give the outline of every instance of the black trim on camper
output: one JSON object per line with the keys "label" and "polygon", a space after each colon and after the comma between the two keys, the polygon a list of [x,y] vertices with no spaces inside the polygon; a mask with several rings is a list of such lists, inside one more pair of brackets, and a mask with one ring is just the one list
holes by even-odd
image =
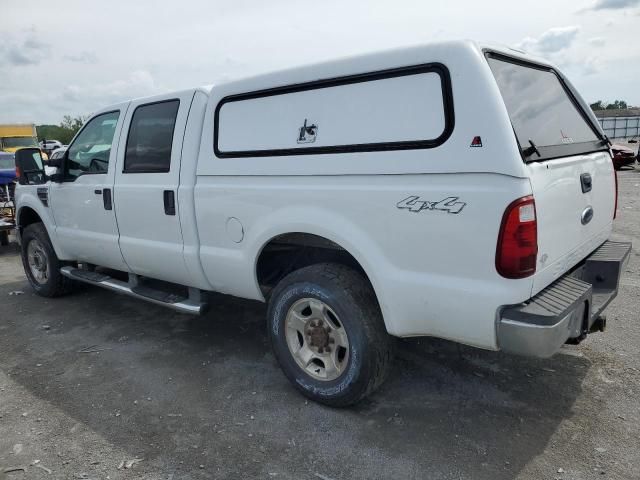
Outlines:
{"label": "black trim on camper", "polygon": [[[398,68],[302,83],[227,96],[220,100],[215,110],[214,125],[214,151],[216,156],[222,158],[264,157],[279,156],[365,152],[385,151],[434,148],[443,144],[450,136],[454,128],[454,109],[450,75],[446,66],[440,63],[430,63]],[[359,83],[419,74],[434,73],[438,74],[441,80],[445,123],[443,132],[435,139],[341,145],[259,150],[221,151],[218,144],[220,115],[220,110],[227,103],[299,92]]]}

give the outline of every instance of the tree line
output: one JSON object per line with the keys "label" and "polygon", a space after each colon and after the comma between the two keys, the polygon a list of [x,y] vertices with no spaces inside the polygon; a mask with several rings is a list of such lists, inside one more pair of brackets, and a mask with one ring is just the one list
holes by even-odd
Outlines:
{"label": "tree line", "polygon": [[590,104],[591,110],[614,110],[621,109],[636,108],[628,106],[627,102],[623,100],[616,100],[610,103],[602,100],[598,100],[598,101]]}
{"label": "tree line", "polygon": [[46,140],[57,140],[64,144],[69,144],[72,139],[82,126],[88,117],[84,116],[76,116],[74,117],[67,115],[63,117],[62,122],[58,125],[45,124],[36,126],[38,138],[39,141]]}

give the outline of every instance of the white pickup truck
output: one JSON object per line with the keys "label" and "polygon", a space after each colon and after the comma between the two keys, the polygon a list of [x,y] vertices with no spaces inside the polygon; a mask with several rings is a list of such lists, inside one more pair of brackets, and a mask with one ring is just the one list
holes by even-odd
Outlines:
{"label": "white pickup truck", "polygon": [[589,332],[604,329],[603,309],[615,297],[630,245],[608,241],[616,209],[617,186],[608,141],[585,102],[556,67],[520,52],[457,41],[366,55],[117,104],[93,114],[61,158],[48,162],[57,172],[46,176],[37,150],[20,150],[17,218],[26,275],[38,295],[55,296],[69,292],[74,282],[85,282],[193,314],[204,311],[211,291],[268,302],[267,322],[274,352],[289,380],[308,397],[333,406],[351,405],[375,389],[383,380],[392,356],[392,337],[435,336],[483,348],[536,356],[551,356],[566,342],[581,342]]}

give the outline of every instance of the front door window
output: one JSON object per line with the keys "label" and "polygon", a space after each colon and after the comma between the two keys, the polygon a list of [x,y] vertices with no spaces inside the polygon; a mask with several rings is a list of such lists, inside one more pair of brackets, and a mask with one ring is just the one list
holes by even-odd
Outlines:
{"label": "front door window", "polygon": [[74,181],[78,176],[88,174],[105,174],[108,170],[109,159],[116,126],[119,116],[119,110],[99,115],[90,120],[84,127],[69,148],[67,158],[65,162],[64,177],[66,181]]}

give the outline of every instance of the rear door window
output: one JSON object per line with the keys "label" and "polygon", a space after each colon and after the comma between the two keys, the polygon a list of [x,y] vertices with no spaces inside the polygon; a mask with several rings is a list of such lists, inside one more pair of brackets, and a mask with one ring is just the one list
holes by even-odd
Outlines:
{"label": "rear door window", "polygon": [[511,61],[507,58],[489,55],[488,61],[506,106],[512,125],[526,161],[534,161],[592,152],[607,148],[594,127],[553,70],[548,68]]}
{"label": "rear door window", "polygon": [[179,99],[140,106],[136,108],[131,121],[126,147],[124,163],[124,173],[161,173],[170,171],[172,146],[174,130],[179,104]]}

